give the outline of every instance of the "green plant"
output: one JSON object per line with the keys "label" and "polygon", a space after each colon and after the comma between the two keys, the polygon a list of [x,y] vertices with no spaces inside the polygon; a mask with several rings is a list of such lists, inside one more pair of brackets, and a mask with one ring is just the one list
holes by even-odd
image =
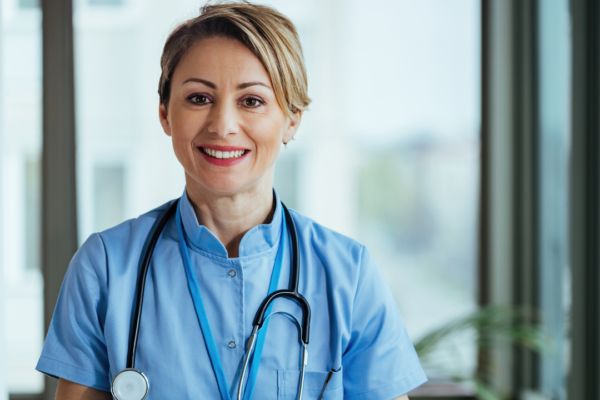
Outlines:
{"label": "green plant", "polygon": [[[430,332],[415,343],[415,348],[424,367],[429,370],[436,370],[458,382],[470,383],[477,398],[481,400],[500,400],[504,397],[492,386],[489,378],[494,368],[491,361],[490,353],[498,343],[504,341],[519,347],[529,349],[539,353],[550,349],[550,342],[540,325],[534,322],[533,313],[526,310],[505,306],[494,305],[482,308],[464,317],[455,320]],[[450,345],[453,338],[469,334],[476,335],[477,348],[479,353],[479,367],[474,376],[464,376],[458,375],[453,371],[441,371],[436,359],[442,351],[452,352],[454,347]]]}

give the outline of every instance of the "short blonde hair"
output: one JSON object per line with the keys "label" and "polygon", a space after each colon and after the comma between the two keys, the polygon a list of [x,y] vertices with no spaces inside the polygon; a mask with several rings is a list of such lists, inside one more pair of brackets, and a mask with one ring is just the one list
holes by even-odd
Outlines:
{"label": "short blonde hair", "polygon": [[199,40],[211,37],[221,37],[235,39],[247,46],[263,64],[270,77],[276,98],[281,109],[295,122],[298,110],[304,111],[311,102],[307,92],[307,78],[302,49],[295,26],[289,19],[271,7],[244,2],[233,2],[229,1],[204,5],[200,11],[200,15],[181,24],[172,32],[166,41],[161,59],[161,76],[159,82],[159,94],[161,103],[167,107],[169,101],[171,80],[176,67],[189,49]]}

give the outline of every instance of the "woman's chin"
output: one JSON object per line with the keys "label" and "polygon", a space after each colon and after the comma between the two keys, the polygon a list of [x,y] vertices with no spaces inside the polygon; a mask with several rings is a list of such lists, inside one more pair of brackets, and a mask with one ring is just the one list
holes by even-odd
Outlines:
{"label": "woman's chin", "polygon": [[238,179],[228,179],[228,177],[218,176],[220,177],[212,177],[208,179],[202,179],[201,181],[200,190],[206,190],[214,195],[231,196],[231,195],[240,194],[246,191],[253,186],[247,182],[241,181]]}
{"label": "woman's chin", "polygon": [[235,170],[229,171],[200,170],[193,173],[186,172],[187,178],[186,178],[188,189],[195,190],[199,194],[203,192],[209,196],[230,196],[239,194],[260,192],[264,190],[270,192],[272,189],[272,169],[267,169],[267,171],[261,174],[254,174],[246,168],[235,168]]}

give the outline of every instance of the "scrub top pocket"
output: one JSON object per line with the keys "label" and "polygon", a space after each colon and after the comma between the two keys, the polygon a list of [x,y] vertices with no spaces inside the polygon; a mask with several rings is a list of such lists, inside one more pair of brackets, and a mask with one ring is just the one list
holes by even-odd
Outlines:
{"label": "scrub top pocket", "polygon": [[[300,371],[284,370],[278,370],[278,400],[293,400],[297,399],[299,379],[300,379]],[[327,378],[329,371],[322,372],[318,371],[305,371],[303,399],[308,400],[314,400],[318,399]],[[322,399],[326,400],[343,399],[343,382],[342,371],[341,369],[333,373],[333,374],[327,386]]]}

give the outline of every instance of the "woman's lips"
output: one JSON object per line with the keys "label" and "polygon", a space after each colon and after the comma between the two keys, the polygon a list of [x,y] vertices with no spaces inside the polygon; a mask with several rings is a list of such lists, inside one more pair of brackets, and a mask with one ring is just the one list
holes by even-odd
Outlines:
{"label": "woman's lips", "polygon": [[200,146],[197,147],[199,148],[212,149],[220,151],[240,151],[247,150],[249,149],[235,146],[224,146],[208,144],[204,144]]}
{"label": "woman's lips", "polygon": [[249,153],[250,150],[238,147],[230,146],[226,146],[206,145],[208,146],[198,147],[198,149],[205,160],[214,165],[226,167],[235,165],[243,161]]}

